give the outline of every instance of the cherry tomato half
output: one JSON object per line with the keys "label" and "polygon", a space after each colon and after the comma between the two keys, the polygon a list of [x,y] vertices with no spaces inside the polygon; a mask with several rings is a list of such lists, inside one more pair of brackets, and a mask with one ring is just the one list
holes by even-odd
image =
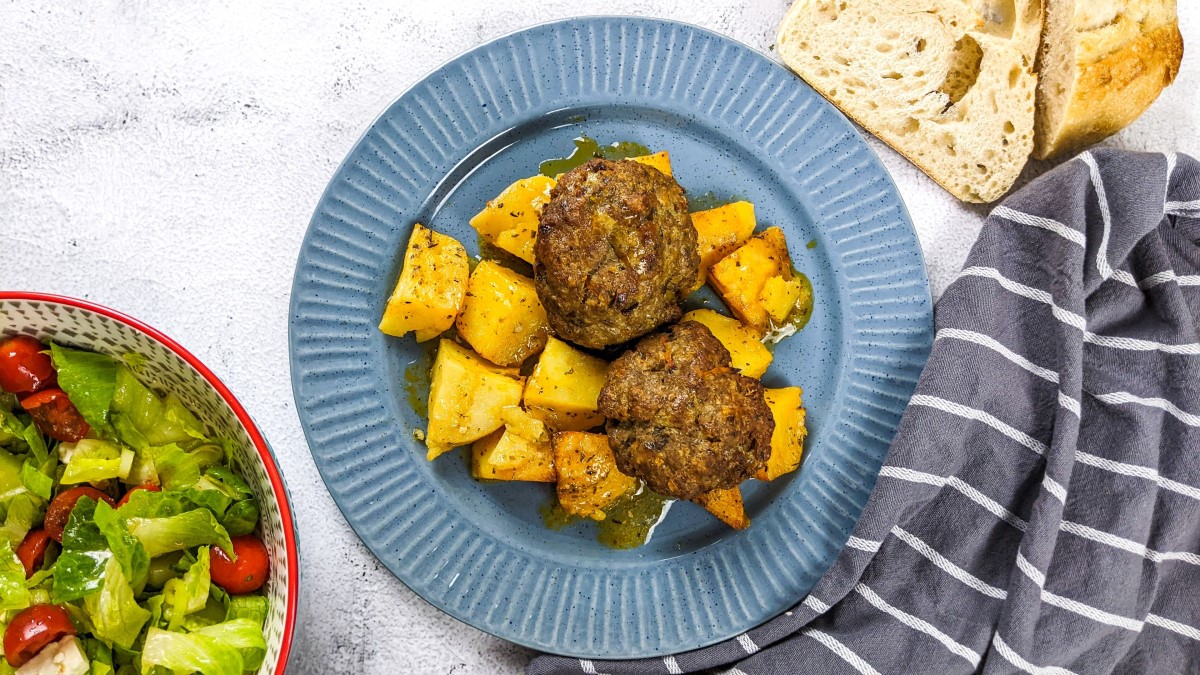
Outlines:
{"label": "cherry tomato half", "polygon": [[18,335],[3,340],[0,344],[0,387],[8,392],[18,394],[38,391],[54,384],[56,378],[51,359],[48,355],[42,352],[47,348],[36,339],[26,335]]}
{"label": "cherry tomato half", "polygon": [[93,487],[87,486],[79,486],[61,492],[53,498],[47,508],[44,523],[44,527],[49,536],[61,544],[64,530],[70,515],[77,501],[84,496],[88,496],[98,502],[102,500],[115,508],[115,502],[110,496]]}
{"label": "cherry tomato half", "polygon": [[76,635],[76,630],[66,611],[55,605],[34,605],[21,612],[9,623],[4,635],[4,650],[6,658],[11,666],[20,667],[31,659],[46,646],[68,635]]}
{"label": "cherry tomato half", "polygon": [[135,492],[140,490],[154,492],[161,492],[161,488],[158,484],[147,483],[130,488],[122,497],[117,504],[118,508],[125,505],[129,500],[133,494]]}
{"label": "cherry tomato half", "polygon": [[24,566],[27,580],[42,567],[50,537],[44,528],[38,528],[30,531],[16,549],[16,554]]}
{"label": "cherry tomato half", "polygon": [[22,407],[30,414],[39,430],[54,439],[65,442],[77,442],[86,436],[91,429],[77,409],[61,389],[51,388],[30,395],[21,400]]}
{"label": "cherry tomato half", "polygon": [[255,591],[262,587],[267,579],[269,571],[269,555],[265,546],[255,535],[245,535],[232,538],[233,547],[237,560],[232,562],[224,551],[214,546],[211,550],[211,578],[213,582],[232,595],[240,595]]}

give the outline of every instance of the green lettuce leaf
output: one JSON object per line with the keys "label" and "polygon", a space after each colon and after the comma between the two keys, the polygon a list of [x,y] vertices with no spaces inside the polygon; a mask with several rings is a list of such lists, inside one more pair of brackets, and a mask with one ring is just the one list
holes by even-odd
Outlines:
{"label": "green lettuce leaf", "polygon": [[47,501],[50,499],[55,481],[52,476],[42,472],[32,457],[27,459],[21,467],[20,476],[22,484],[28,491]]}
{"label": "green lettuce leaf", "polygon": [[240,653],[243,663],[243,668],[247,670],[257,670],[262,664],[266,649],[265,639],[262,628],[251,619],[239,618],[195,630],[192,634],[219,641],[232,646]]}
{"label": "green lettuce leaf", "polygon": [[134,452],[115,443],[94,439],[83,439],[74,445],[68,455],[68,459],[60,483],[65,484],[74,484],[88,482],[94,483],[106,480],[127,477],[131,469],[135,456]]}
{"label": "green lettuce leaf", "polygon": [[189,614],[204,609],[209,598],[210,576],[210,555],[208,547],[201,547],[198,551],[197,560],[181,578],[168,580],[163,590],[165,612],[168,618],[168,629],[177,630],[182,627],[184,618]]}
{"label": "green lettuce leaf", "polygon": [[129,368],[122,366],[116,370],[116,385],[112,403],[114,413],[119,413],[123,420],[118,430],[126,442],[136,447],[156,446],[205,439],[205,431],[198,419],[172,394],[163,399],[140,382]]}
{"label": "green lettuce leaf", "polygon": [[12,547],[18,546],[42,515],[38,502],[35,502],[36,497],[25,491],[22,485],[20,493],[8,499],[7,512],[3,526],[0,526],[0,539],[6,540]]}
{"label": "green lettuce leaf", "polygon": [[241,536],[252,533],[258,522],[260,515],[260,510],[256,499],[250,499],[235,503],[220,520],[231,537]]}
{"label": "green lettuce leaf", "polygon": [[119,514],[124,518],[164,518],[178,515],[192,508],[184,493],[175,491],[168,491],[156,492],[144,490],[139,490],[129,494],[128,502],[118,509]]}
{"label": "green lettuce leaf", "polygon": [[95,636],[127,649],[132,648],[143,627],[150,617],[150,612],[137,604],[134,592],[122,570],[122,566],[115,557],[110,557],[105,566],[103,573],[103,583],[100,592],[85,596],[85,607],[92,621]]}
{"label": "green lettuce leaf", "polygon": [[31,595],[26,584],[24,567],[15,554],[13,546],[6,540],[0,540],[0,611],[19,610],[26,609],[31,603]]}
{"label": "green lettuce leaf", "polygon": [[239,649],[234,645],[199,632],[185,634],[152,627],[148,631],[142,651],[141,666],[143,673],[157,666],[179,673],[199,673],[203,675],[241,675],[247,669]]}
{"label": "green lettuce leaf", "polygon": [[94,638],[83,638],[81,642],[85,653],[89,659],[91,668],[88,675],[114,675],[114,669],[112,649],[102,641]]}
{"label": "green lettuce leaf", "polygon": [[127,520],[130,532],[141,541],[150,557],[198,546],[217,545],[230,555],[234,555],[229,535],[212,513],[206,509],[196,509],[165,518],[152,518],[132,517]]}
{"label": "green lettuce leaf", "polygon": [[261,628],[265,623],[269,608],[269,603],[266,597],[257,595],[245,595],[241,596],[230,596],[226,618],[228,620],[241,618],[253,620]]}
{"label": "green lettuce leaf", "polygon": [[27,492],[21,479],[21,469],[24,462],[22,458],[0,449],[0,503],[6,502],[13,497]]}
{"label": "green lettuce leaf", "polygon": [[73,601],[90,595],[101,589],[104,584],[104,573],[108,563],[114,557],[108,546],[108,540],[93,520],[98,502],[84,495],[76,502],[63,533],[62,550],[55,565],[53,594],[58,602]]}
{"label": "green lettuce leaf", "polygon": [[194,503],[212,510],[220,519],[221,523],[232,536],[240,536],[252,532],[258,521],[259,515],[259,507],[249,486],[242,478],[225,466],[212,466],[187,492],[189,499]]}
{"label": "green lettuce leaf", "polygon": [[109,356],[94,352],[70,349],[51,343],[51,359],[57,371],[59,385],[90,426],[106,435],[111,429],[108,421],[109,411],[113,400],[116,383],[117,362]]}
{"label": "green lettuce leaf", "polygon": [[123,520],[115,509],[103,502],[98,502],[95,507],[93,519],[97,528],[106,541],[108,548],[120,564],[124,575],[137,592],[144,587],[148,578],[150,558],[139,540],[128,531]]}
{"label": "green lettuce leaf", "polygon": [[166,490],[183,490],[194,487],[201,479],[205,470],[218,464],[223,460],[223,453],[219,446],[208,444],[201,445],[189,451],[184,450],[178,444],[172,443],[167,445],[150,448],[161,485]]}

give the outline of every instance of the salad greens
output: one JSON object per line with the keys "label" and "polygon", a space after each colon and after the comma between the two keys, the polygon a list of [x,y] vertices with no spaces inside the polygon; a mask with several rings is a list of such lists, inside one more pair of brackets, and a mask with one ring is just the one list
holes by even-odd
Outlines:
{"label": "salad greens", "polygon": [[[90,675],[168,674],[240,675],[261,666],[267,649],[263,631],[269,601],[259,592],[232,596],[213,581],[214,556],[236,560],[233,538],[255,531],[261,510],[253,491],[231,466],[230,441],[214,437],[173,392],[162,396],[142,384],[127,365],[112,357],[50,344],[49,350],[59,386],[92,431],[75,443],[55,441],[44,435],[14,395],[0,392],[0,622],[6,628],[21,611],[38,604],[54,604],[66,611],[75,627]],[[40,564],[29,577],[18,548],[43,529],[48,507],[59,494],[78,485],[90,485],[104,494],[78,496],[63,526],[60,546],[51,542]],[[5,659],[0,659],[0,675],[17,672]]]}

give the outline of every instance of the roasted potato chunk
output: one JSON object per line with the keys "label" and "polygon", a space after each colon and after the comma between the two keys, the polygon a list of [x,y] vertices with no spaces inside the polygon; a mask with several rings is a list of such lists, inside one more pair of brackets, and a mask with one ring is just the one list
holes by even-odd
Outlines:
{"label": "roasted potato chunk", "polygon": [[772,227],[754,236],[732,253],[718,261],[710,270],[709,281],[733,313],[741,320],[755,329],[760,335],[764,334],[774,325],[785,323],[800,300],[802,284],[793,272],[784,236],[781,229]]}
{"label": "roasted potato chunk", "polygon": [[464,306],[456,321],[458,332],[478,354],[498,365],[516,365],[543,349],[549,334],[546,312],[539,300],[532,280],[493,261],[485,260],[479,263],[471,274]]}
{"label": "roasted potato chunk", "polygon": [[467,255],[462,245],[452,238],[416,224],[407,246],[402,270],[395,288],[388,302],[379,326],[382,332],[399,337],[415,330],[417,341],[425,341],[435,337],[453,325],[463,305],[466,293],[469,270]]}
{"label": "roasted potato chunk", "polygon": [[551,190],[556,182],[554,178],[539,175],[520,180],[512,184],[493,200],[489,201],[484,209],[469,221],[471,226],[490,243],[530,263],[534,263],[534,247],[541,210],[549,200]]}
{"label": "roasted potato chunk", "polygon": [[604,418],[597,412],[599,393],[604,384],[608,364],[603,360],[585,353],[554,337],[550,337],[525,387],[524,404],[534,417],[540,419],[553,429],[561,431],[583,431],[603,423]]}
{"label": "roasted potato chunk", "polygon": [[512,369],[499,368],[450,340],[441,339],[433,366],[428,405],[429,424],[425,441],[428,448],[427,459],[431,460],[454,447],[470,443],[491,433],[503,425],[502,411],[505,407],[519,405],[524,382]]}
{"label": "roasted potato chunk", "polygon": [[661,151],[653,154],[629,158],[629,159],[654,168],[668,176],[672,176],[672,170],[668,151]]}
{"label": "roasted potato chunk", "polygon": [[691,213],[692,222],[697,231],[700,260],[700,277],[697,287],[703,284],[711,266],[743,244],[753,234],[756,224],[754,207],[751,202],[739,201],[711,209]]}
{"label": "roasted potato chunk", "polygon": [[549,435],[544,425],[519,407],[512,406],[503,409],[501,415],[506,427],[474,442],[472,449],[472,476],[481,479],[546,482],[555,482],[557,478],[553,460],[553,452]]}
{"label": "roasted potato chunk", "polygon": [[604,509],[621,497],[635,491],[639,484],[637,479],[621,473],[616,467],[615,460],[605,435],[583,432],[568,431],[553,434],[554,461],[558,477],[557,492],[559,503],[567,513],[596,520],[604,520],[606,516]]}
{"label": "roasted potato chunk", "polygon": [[751,524],[745,512],[743,500],[739,487],[735,487],[722,490],[715,490],[701,495],[693,501],[711,513],[724,523],[735,529],[740,530],[746,529]]}
{"label": "roasted potato chunk", "polygon": [[803,449],[803,443],[807,433],[805,424],[806,414],[802,401],[802,390],[798,386],[765,390],[765,398],[775,421],[775,425],[771,441],[771,454],[765,467],[754,476],[760,480],[769,481],[796,470],[800,465]]}
{"label": "roasted potato chunk", "polygon": [[736,319],[721,314],[712,310],[700,309],[686,313],[680,321],[694,321],[705,325],[730,353],[732,366],[744,376],[755,378],[761,378],[773,360],[773,355],[762,342],[754,330],[746,326]]}

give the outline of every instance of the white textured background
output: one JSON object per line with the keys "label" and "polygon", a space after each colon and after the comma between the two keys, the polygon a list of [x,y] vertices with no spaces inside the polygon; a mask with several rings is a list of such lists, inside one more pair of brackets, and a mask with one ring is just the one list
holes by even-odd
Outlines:
{"label": "white textured background", "polygon": [[[287,308],[294,261],[312,209],[332,172],[370,121],[409,84],[454,55],[491,38],[552,18],[599,13],[645,14],[688,21],[734,37],[766,53],[787,0],[636,0],[503,2],[492,0],[382,3],[100,0],[84,2],[0,0],[0,288],[44,291],[86,298],[139,317],[175,337],[216,371],[256,417],[276,449],[292,493],[301,534],[303,598],[295,664],[304,673],[493,673],[519,670],[529,653],[459,623],[424,603],[381,567],[354,536],[335,507],[310,459],[293,407],[287,360]],[[919,233],[936,295],[945,288],[967,254],[987,209],[960,205],[895,153],[871,140],[902,191]],[[1200,71],[1195,53],[1187,53],[1180,77],[1141,120],[1108,143],[1126,148],[1200,153]],[[1200,2],[1179,0],[1182,30],[1190,50],[1200,50]]]}

